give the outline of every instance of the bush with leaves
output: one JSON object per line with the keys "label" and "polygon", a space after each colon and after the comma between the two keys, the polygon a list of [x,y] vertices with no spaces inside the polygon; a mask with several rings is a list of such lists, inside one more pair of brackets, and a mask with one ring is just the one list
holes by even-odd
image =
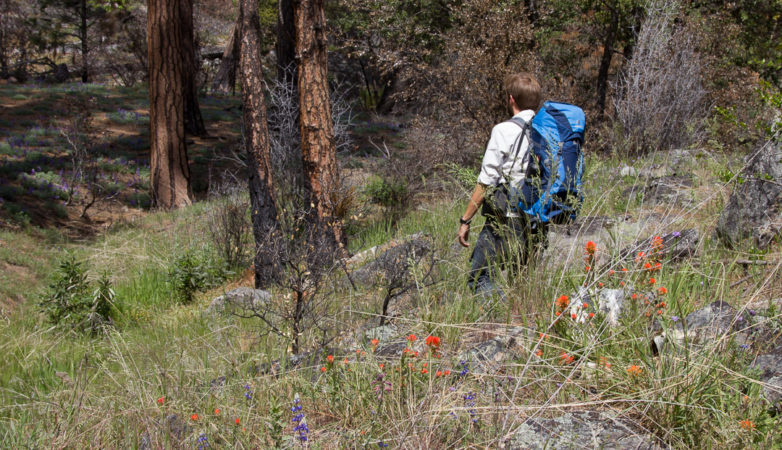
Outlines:
{"label": "bush with leaves", "polygon": [[183,304],[192,303],[196,294],[218,285],[229,277],[231,273],[224,264],[204,249],[198,251],[190,249],[178,256],[174,261],[169,270],[169,283],[176,299]]}
{"label": "bush with leaves", "polygon": [[52,324],[66,327],[92,334],[96,334],[102,326],[113,323],[112,316],[115,300],[115,294],[107,273],[103,273],[93,287],[88,280],[87,268],[72,255],[63,260],[53,278],[41,300],[40,305]]}

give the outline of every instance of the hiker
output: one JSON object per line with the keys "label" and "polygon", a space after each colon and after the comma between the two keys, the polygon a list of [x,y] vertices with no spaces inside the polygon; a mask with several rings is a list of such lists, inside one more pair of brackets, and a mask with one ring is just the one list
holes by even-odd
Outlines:
{"label": "hiker", "polygon": [[485,199],[492,188],[499,188],[503,182],[516,187],[524,179],[529,159],[527,153],[530,148],[528,128],[541,101],[541,89],[537,80],[527,72],[507,76],[504,83],[505,100],[513,115],[513,119],[495,125],[485,151],[478,180],[465,211],[461,217],[458,238],[462,246],[469,247],[470,222],[480,207],[486,220],[475,245],[471,258],[471,267],[468,283],[473,291],[486,297],[496,293],[503,300],[505,295],[495,285],[493,280],[499,269],[504,268],[510,263],[510,269],[516,272],[526,263],[533,247],[545,242],[546,228],[538,225],[533,226],[525,214],[498,210],[492,202]]}

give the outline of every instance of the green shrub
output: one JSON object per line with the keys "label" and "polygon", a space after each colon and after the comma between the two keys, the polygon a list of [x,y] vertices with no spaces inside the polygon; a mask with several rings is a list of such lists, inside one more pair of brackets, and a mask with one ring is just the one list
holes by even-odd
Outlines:
{"label": "green shrub", "polygon": [[367,184],[365,188],[365,193],[372,202],[385,207],[390,208],[403,207],[409,198],[409,194],[407,184],[403,181],[397,181],[379,177],[373,177]]}
{"label": "green shrub", "polygon": [[115,295],[108,277],[105,272],[97,282],[97,286],[93,290],[88,280],[87,268],[72,255],[65,258],[60,264],[46,292],[42,297],[40,304],[44,312],[52,324],[94,334],[104,325],[112,323],[111,317]]}
{"label": "green shrub", "polygon": [[169,270],[169,282],[177,300],[183,304],[188,304],[193,301],[197,293],[218,285],[228,277],[230,273],[223,264],[219,262],[204,251],[197,252],[189,250],[177,257]]}

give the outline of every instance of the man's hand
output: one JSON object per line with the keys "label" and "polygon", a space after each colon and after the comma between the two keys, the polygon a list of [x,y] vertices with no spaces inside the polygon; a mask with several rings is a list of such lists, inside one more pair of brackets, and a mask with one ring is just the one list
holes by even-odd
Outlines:
{"label": "man's hand", "polygon": [[469,247],[469,236],[470,224],[461,224],[458,233],[459,243],[465,247]]}

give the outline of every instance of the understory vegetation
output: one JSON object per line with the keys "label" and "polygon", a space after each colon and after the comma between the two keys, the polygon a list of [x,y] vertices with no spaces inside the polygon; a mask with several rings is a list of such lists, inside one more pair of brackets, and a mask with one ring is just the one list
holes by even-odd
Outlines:
{"label": "understory vegetation", "polygon": [[[589,158],[587,215],[632,218],[633,228],[616,227],[610,241],[591,243],[575,238],[571,246],[549,254],[504,286],[509,303],[488,307],[466,290],[467,251],[453,253],[454,230],[465,201],[460,194],[430,202],[399,220],[392,231],[380,216],[357,219],[353,252],[421,231],[430,238],[436,262],[435,283],[419,283],[422,273],[412,270],[413,289],[396,300],[393,325],[398,332],[387,337],[363,333],[377,326],[382,296],[373,288],[356,290],[339,282],[345,272],[328,275],[328,308],[321,313],[321,325],[343,332],[323,348],[306,332],[299,357],[290,357],[290,336],[264,333],[264,322],[209,312],[209,300],[248,281],[248,272],[235,274],[222,286],[193,282],[191,303],[181,296],[184,272],[203,278],[209,267],[228,267],[202,216],[224,199],[204,202],[179,212],[153,214],[117,225],[89,242],[58,244],[33,230],[2,233],[3,265],[32,263],[13,259],[33,240],[39,253],[35,260],[47,267],[36,279],[52,271],[54,292],[42,290],[40,296],[55,299],[74,263],[66,259],[58,270],[61,248],[67,248],[78,261],[112,274],[111,324],[104,324],[93,338],[69,326],[55,326],[28,301],[7,314],[1,328],[2,440],[13,448],[47,442],[56,447],[170,445],[254,448],[310,443],[322,446],[496,446],[510,440],[525,418],[585,407],[618,411],[664,442],[677,447],[714,446],[738,448],[775,445],[780,429],[779,417],[770,414],[755,372],[747,368],[755,350],[732,346],[730,334],[701,348],[693,345],[657,355],[650,349],[650,324],[657,319],[664,329],[697,308],[722,298],[740,309],[755,298],[769,298],[782,289],[779,265],[742,266],[737,260],[779,261],[780,252],[729,252],[713,239],[710,230],[731,186],[719,174],[740,163],[733,157],[701,150],[688,167],[696,176],[691,207],[683,209],[652,205],[644,197],[626,193],[640,182],[639,178],[618,176],[621,159]],[[606,316],[584,309],[584,322],[559,314],[578,288],[631,286],[638,296],[618,327],[609,327]],[[691,227],[701,232],[697,258],[676,262],[655,258],[655,243],[645,257],[615,262],[621,248],[647,236],[673,235]],[[513,335],[518,351],[489,372],[463,353],[475,343]],[[660,154],[637,162],[638,169],[666,163],[667,156]],[[272,302],[289,302],[291,291],[277,288],[271,290]],[[73,282],[76,287],[98,278],[96,272]],[[404,350],[399,357],[382,350],[390,346]],[[777,310],[772,320],[782,327]]]}

